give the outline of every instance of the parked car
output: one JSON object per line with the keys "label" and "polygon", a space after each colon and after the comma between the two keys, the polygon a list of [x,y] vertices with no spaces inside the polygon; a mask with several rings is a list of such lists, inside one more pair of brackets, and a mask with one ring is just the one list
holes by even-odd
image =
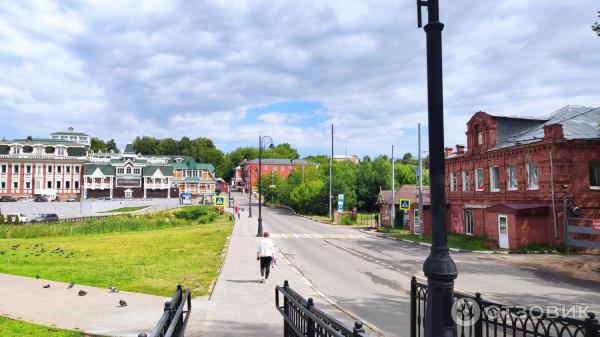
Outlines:
{"label": "parked car", "polygon": [[77,199],[75,197],[71,196],[72,197],[69,197],[65,200],[68,202],[77,202]]}
{"label": "parked car", "polygon": [[22,196],[24,197],[20,197],[19,196],[18,201],[27,202],[32,202],[33,200],[33,198],[29,196]]}
{"label": "parked car", "polygon": [[58,214],[49,213],[51,214],[41,214],[36,217],[32,218],[31,221],[32,223],[41,222],[54,222],[59,220],[59,217],[56,215]]}
{"label": "parked car", "polygon": [[25,223],[29,220],[26,215],[19,213],[10,213],[6,214],[6,221],[9,222],[15,222],[15,219],[18,218],[20,223]]}
{"label": "parked car", "polygon": [[109,197],[100,197],[95,200],[100,201],[110,201],[114,199],[110,197]]}
{"label": "parked car", "polygon": [[49,200],[44,196],[37,196],[34,200],[34,202],[48,202]]}
{"label": "parked car", "polygon": [[17,200],[17,199],[11,196],[1,196],[0,198],[0,202],[16,202]]}

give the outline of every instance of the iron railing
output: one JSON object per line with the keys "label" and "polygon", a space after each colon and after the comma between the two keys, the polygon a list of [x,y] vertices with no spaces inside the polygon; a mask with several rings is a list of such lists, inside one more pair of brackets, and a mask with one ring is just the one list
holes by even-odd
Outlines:
{"label": "iron railing", "polygon": [[[363,325],[360,321],[356,321],[352,330],[347,328],[341,323],[315,307],[312,298],[305,299],[300,295],[291,289],[287,280],[285,280],[283,287],[277,286],[275,290],[275,296],[276,308],[282,315],[284,319],[284,337],[366,337]],[[280,305],[281,296],[283,299],[283,305]]]}
{"label": "iron railing", "polygon": [[190,288],[183,292],[181,285],[177,285],[177,289],[171,301],[165,303],[163,314],[156,325],[150,333],[140,333],[137,337],[184,337],[185,330],[191,313],[191,293]]}
{"label": "iron railing", "polygon": [[[483,299],[479,292],[474,296],[459,292],[454,292],[454,303],[452,315],[456,323],[457,335],[461,337],[489,337],[514,336],[525,337],[529,336],[542,337],[600,337],[600,326],[593,312],[587,312],[587,318],[583,319],[561,316],[557,314],[544,312],[541,307],[506,306],[501,304]],[[424,325],[426,321],[427,285],[419,282],[413,277],[411,281],[411,318],[410,337],[424,337]],[[577,310],[572,312],[577,314]]]}

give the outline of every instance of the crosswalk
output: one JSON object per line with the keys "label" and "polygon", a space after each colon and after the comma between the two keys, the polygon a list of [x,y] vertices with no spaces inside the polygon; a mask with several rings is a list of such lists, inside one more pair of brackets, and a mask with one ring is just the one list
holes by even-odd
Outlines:
{"label": "crosswalk", "polygon": [[270,236],[276,239],[366,239],[367,237],[366,235],[358,234],[339,234],[317,233],[308,234],[294,233],[271,233]]}

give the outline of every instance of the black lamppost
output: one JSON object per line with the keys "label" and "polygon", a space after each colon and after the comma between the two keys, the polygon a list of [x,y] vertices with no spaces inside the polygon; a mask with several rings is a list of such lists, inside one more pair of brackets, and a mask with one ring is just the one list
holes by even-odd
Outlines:
{"label": "black lamppost", "polygon": [[259,208],[258,227],[258,231],[257,236],[259,237],[263,235],[262,217],[261,210],[261,206],[262,194],[261,189],[261,185],[262,153],[262,149],[265,147],[273,148],[274,147],[272,138],[269,136],[259,136],[259,156],[258,179],[258,184],[259,200],[258,204]]}
{"label": "black lamppost", "polygon": [[251,206],[252,200],[252,189],[251,176],[252,172],[251,168],[251,164],[246,164],[249,165],[247,169],[248,175],[248,181],[249,187],[248,185],[249,197],[249,210],[248,217],[251,218],[252,216],[252,204]]}
{"label": "black lamppost", "polygon": [[457,276],[456,266],[449,254],[447,244],[446,211],[444,172],[444,143],[442,61],[442,31],[444,26],[439,20],[439,0],[433,0],[423,1],[417,0],[418,26],[421,27],[421,6],[428,7],[428,22],[424,28],[426,35],[427,61],[429,149],[430,172],[430,204],[432,224],[432,242],[430,254],[424,263],[423,270],[428,280],[428,290],[426,310],[426,317],[424,325],[425,337],[456,337],[456,329],[452,317],[453,293],[454,280]]}

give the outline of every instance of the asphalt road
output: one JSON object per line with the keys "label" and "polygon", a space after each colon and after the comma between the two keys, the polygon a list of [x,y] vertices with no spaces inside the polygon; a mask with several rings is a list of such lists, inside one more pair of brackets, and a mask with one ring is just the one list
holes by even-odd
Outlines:
{"label": "asphalt road", "polygon": [[[372,236],[344,226],[333,226],[316,222],[278,210],[263,207],[263,222],[266,231],[270,231],[278,248],[304,275],[315,287],[336,303],[344,310],[354,314],[380,329],[387,336],[407,336],[409,330],[410,276],[422,274],[422,264],[429,252],[429,247]],[[481,292],[484,298],[511,305],[590,305],[594,311],[600,312],[600,283],[579,281],[557,275],[486,258],[485,254],[461,253],[450,253],[460,271],[454,289],[469,293]],[[258,208],[253,206],[253,216],[258,217]]]}

